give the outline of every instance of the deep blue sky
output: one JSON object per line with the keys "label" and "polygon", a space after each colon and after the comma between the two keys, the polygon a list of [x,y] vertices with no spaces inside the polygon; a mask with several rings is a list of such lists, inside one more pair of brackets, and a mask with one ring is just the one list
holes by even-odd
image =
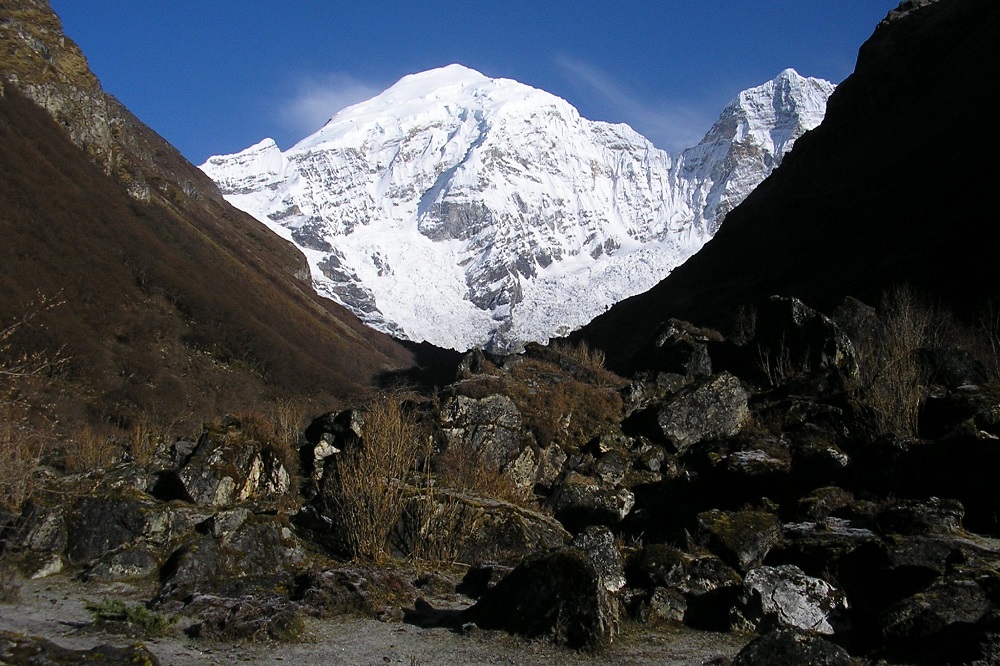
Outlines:
{"label": "deep blue sky", "polygon": [[50,0],[68,35],[80,45],[104,87],[197,164],[213,154],[236,152],[270,135],[284,149],[316,130],[341,107],[373,96],[404,75],[457,62],[494,77],[512,78],[564,97],[590,119],[629,123],[663,149],[676,150],[695,144],[737,92],[770,79],[786,67],[838,83],[853,71],[857,50],[897,0],[717,0],[713,2],[568,0],[506,0],[487,3],[470,0],[166,0]]}

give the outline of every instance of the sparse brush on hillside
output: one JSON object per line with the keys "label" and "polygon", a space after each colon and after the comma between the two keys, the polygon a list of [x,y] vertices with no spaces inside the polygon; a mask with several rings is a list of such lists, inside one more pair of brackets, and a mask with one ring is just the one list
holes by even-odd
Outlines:
{"label": "sparse brush on hillside", "polygon": [[29,305],[24,316],[0,330],[0,505],[15,510],[35,492],[38,468],[45,452],[47,442],[48,422],[42,392],[46,382],[62,363],[59,353],[27,352],[17,351],[13,339],[21,331],[31,326],[33,320],[41,313],[60,304],[50,299],[40,298],[37,304]]}

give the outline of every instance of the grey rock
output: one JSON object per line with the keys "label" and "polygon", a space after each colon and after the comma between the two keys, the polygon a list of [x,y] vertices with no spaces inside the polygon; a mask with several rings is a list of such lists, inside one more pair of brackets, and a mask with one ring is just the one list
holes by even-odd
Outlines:
{"label": "grey rock", "polygon": [[774,567],[764,566],[753,569],[744,576],[742,606],[735,612],[753,631],[774,626],[792,627],[829,635],[847,630],[849,626],[847,619],[848,604],[845,594],[821,579],[808,576],[800,569],[792,564]]}
{"label": "grey rock", "polygon": [[736,377],[727,372],[698,381],[667,399],[658,410],[657,421],[664,437],[673,444],[678,453],[682,453],[695,444],[707,439],[728,437],[737,434],[748,417],[747,394]]}
{"label": "grey rock", "polygon": [[603,586],[608,592],[615,593],[622,589],[626,583],[624,568],[621,556],[615,544],[615,537],[608,528],[603,526],[591,526],[586,528],[572,539],[569,545],[586,553],[597,570],[601,578]]}

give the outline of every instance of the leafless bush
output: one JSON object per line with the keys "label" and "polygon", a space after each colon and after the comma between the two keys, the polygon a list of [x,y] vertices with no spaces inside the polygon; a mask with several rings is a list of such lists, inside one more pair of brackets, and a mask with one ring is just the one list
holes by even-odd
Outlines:
{"label": "leafless bush", "polygon": [[346,449],[337,455],[334,483],[330,497],[334,505],[333,509],[348,550],[354,558],[381,561],[387,557],[388,537],[391,530],[399,521],[406,503],[405,484],[415,466],[420,446],[411,417],[403,409],[395,396],[380,396],[368,405],[363,415],[363,435],[359,444]]}
{"label": "leafless bush", "polygon": [[921,393],[921,374],[917,351],[933,332],[937,336],[932,310],[919,301],[910,288],[902,287],[886,293],[883,300],[877,332],[858,344],[859,376],[852,386],[852,394],[870,419],[876,431],[911,438],[917,435],[917,422]]}

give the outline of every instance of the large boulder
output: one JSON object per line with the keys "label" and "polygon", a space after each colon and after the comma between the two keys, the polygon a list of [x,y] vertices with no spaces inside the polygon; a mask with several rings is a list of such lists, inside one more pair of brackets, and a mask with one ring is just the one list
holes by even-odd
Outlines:
{"label": "large boulder", "polygon": [[690,379],[712,375],[712,364],[707,345],[709,338],[707,332],[700,330],[685,322],[671,319],[661,325],[655,337],[654,348],[648,367],[660,371],[680,375]]}
{"label": "large boulder", "polygon": [[658,409],[656,419],[663,436],[674,446],[678,453],[683,453],[693,445],[706,439],[730,437],[738,433],[749,415],[747,394],[736,377],[728,373],[721,374],[703,379],[667,398]]}
{"label": "large boulder", "polygon": [[239,597],[256,588],[268,591],[289,586],[296,572],[307,560],[306,552],[282,516],[256,515],[244,509],[235,509],[212,516],[195,527],[196,531],[186,540],[177,545],[160,571],[162,599],[179,599],[196,592]]}
{"label": "large boulder", "polygon": [[906,535],[952,534],[961,530],[965,509],[960,501],[952,499],[940,499],[935,497],[927,500],[902,500],[882,510],[877,516],[877,523],[882,532]]}
{"label": "large boulder", "polygon": [[603,585],[608,592],[615,593],[622,589],[626,583],[625,574],[621,555],[615,544],[615,538],[611,531],[605,526],[590,526],[574,537],[569,546],[585,552],[597,570],[601,578]]}
{"label": "large boulder", "polygon": [[473,606],[463,613],[463,618],[487,629],[500,629],[530,637],[547,636],[574,649],[596,650],[612,642],[618,632],[619,610],[616,601],[606,588],[603,579],[588,556],[575,548],[564,549],[528,558],[490,590]]}
{"label": "large boulder", "polygon": [[793,628],[779,628],[771,631],[759,637],[744,647],[732,661],[732,666],[773,666],[779,664],[783,666],[851,666],[855,663],[848,652],[841,647],[828,641],[813,633]]}
{"label": "large boulder", "polygon": [[995,608],[983,586],[993,587],[997,585],[995,571],[982,576],[960,575],[948,576],[932,583],[927,589],[897,602],[883,612],[879,622],[879,630],[884,639],[890,641],[910,641],[934,637],[949,628],[974,624],[982,620],[990,610]]}
{"label": "large boulder", "polygon": [[441,408],[440,419],[445,440],[445,448],[460,447],[472,453],[481,464],[500,470],[516,459],[523,448],[522,420],[516,405],[509,397],[499,394],[477,399],[459,395],[448,400]]}
{"label": "large boulder", "polygon": [[256,441],[235,427],[231,426],[224,430],[212,428],[206,430],[199,440],[197,447],[177,474],[185,498],[197,504],[215,507],[227,507],[245,501],[274,501],[288,494],[291,489],[291,477],[280,456],[273,446]]}
{"label": "large boulder", "polygon": [[841,632],[849,628],[847,618],[848,604],[845,594],[822,579],[807,576],[798,566],[783,565],[778,567],[764,566],[753,569],[743,579],[743,594],[741,606],[734,611],[738,624],[745,623],[750,630],[758,630],[776,626],[792,627],[828,635]]}

